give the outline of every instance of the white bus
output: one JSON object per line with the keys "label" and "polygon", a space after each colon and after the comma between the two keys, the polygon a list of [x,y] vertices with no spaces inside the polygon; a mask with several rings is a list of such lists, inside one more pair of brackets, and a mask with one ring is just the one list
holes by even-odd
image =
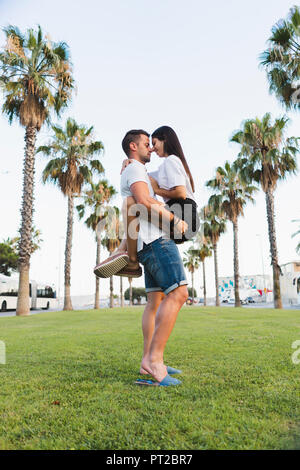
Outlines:
{"label": "white bus", "polygon": [[[55,287],[52,285],[43,284],[33,280],[31,280],[29,286],[30,308],[33,309],[48,309],[57,307],[57,303]],[[4,312],[8,310],[16,310],[17,305],[18,287],[19,281],[17,276],[12,276],[10,277],[0,274],[0,311]]]}

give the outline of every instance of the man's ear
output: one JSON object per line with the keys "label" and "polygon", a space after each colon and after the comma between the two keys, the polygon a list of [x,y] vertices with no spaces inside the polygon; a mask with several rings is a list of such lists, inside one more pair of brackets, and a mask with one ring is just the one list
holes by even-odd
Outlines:
{"label": "man's ear", "polygon": [[131,151],[136,151],[137,149],[137,144],[134,142],[130,142],[129,146]]}

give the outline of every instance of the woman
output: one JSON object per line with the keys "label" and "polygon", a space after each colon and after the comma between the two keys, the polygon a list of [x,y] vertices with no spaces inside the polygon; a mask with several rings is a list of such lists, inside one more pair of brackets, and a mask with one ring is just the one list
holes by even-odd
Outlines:
{"label": "woman", "polygon": [[188,240],[194,236],[199,228],[199,218],[197,212],[197,205],[194,198],[194,192],[195,190],[193,178],[186,160],[179,140],[174,130],[170,127],[166,126],[162,126],[152,133],[152,141],[153,149],[159,157],[165,159],[157,171],[149,174],[154,192],[163,198],[170,211],[174,212],[178,217],[187,222],[188,229],[183,236],[171,234],[171,236],[177,244]]}
{"label": "woman", "polygon": [[[197,212],[197,205],[194,198],[194,182],[180,143],[175,131],[170,126],[162,126],[154,131],[152,135],[152,141],[153,149],[159,157],[164,160],[156,172],[149,173],[150,180],[155,194],[163,198],[167,208],[179,218],[187,222],[188,228],[183,235],[176,231],[176,227],[170,227],[170,237],[178,244],[188,240],[196,234],[199,228],[199,218]],[[129,277],[139,277],[142,273],[137,258],[137,241],[128,237],[128,241],[125,237],[120,246],[111,257],[106,260],[94,269],[94,273],[100,277],[108,277],[114,274]],[[133,219],[127,216],[130,207],[135,203],[133,197],[128,197],[126,201],[126,208],[125,215],[123,209],[123,217],[127,217],[127,227]],[[128,159],[123,162],[122,171],[132,162]]]}

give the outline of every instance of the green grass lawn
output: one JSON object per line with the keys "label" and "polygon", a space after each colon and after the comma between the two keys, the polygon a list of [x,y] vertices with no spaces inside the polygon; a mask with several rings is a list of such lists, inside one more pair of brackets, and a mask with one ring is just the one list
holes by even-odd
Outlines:
{"label": "green grass lawn", "polygon": [[24,318],[0,318],[0,340],[5,341],[7,352],[7,365],[0,365],[0,449],[186,449],[262,449],[299,448],[300,402],[300,366],[292,363],[292,342],[300,338],[300,310],[288,310],[187,307],[180,312],[177,323],[166,348],[165,363],[183,370],[181,387],[139,387],[133,384],[138,375],[142,346],[141,324],[142,308],[41,313]]}

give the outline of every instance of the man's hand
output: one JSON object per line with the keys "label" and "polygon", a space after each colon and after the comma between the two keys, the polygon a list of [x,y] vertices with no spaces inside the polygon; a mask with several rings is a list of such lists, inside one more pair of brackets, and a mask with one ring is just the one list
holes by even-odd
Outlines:
{"label": "man's hand", "polygon": [[133,162],[129,159],[124,159],[122,163],[122,166],[120,174],[122,174],[122,173],[128,165],[132,163]]}

